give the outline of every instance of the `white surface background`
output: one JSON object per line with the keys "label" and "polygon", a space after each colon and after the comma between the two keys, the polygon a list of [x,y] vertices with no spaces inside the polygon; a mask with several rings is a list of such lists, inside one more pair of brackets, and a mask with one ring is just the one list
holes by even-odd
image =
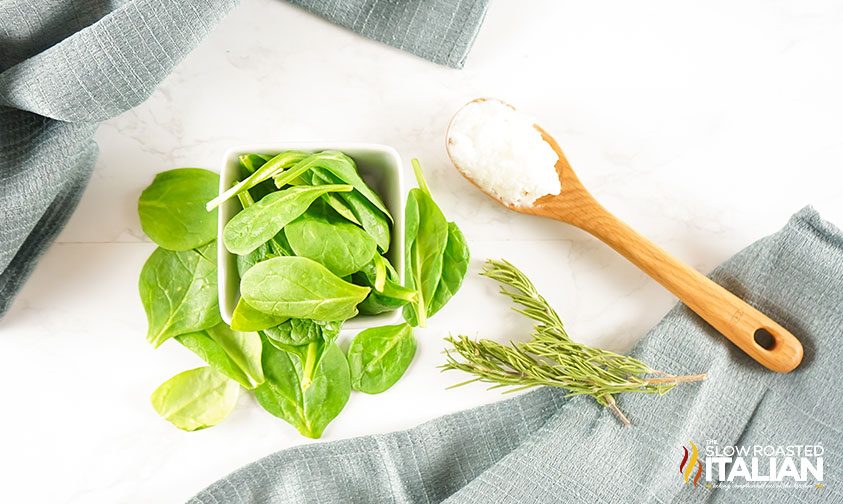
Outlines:
{"label": "white surface background", "polygon": [[362,141],[394,145],[405,159],[418,155],[426,168],[432,189],[447,216],[461,224],[473,252],[472,270],[459,296],[418,335],[419,351],[410,372],[397,386],[381,396],[353,395],[344,413],[326,430],[325,441],[407,428],[438,415],[500,399],[480,386],[444,391],[464,376],[440,373],[442,338],[450,332],[501,339],[525,337],[527,326],[495,293],[495,285],[475,275],[485,257],[505,257],[524,269],[559,310],[574,338],[617,350],[628,350],[675,302],[671,296],[601,244],[572,227],[509,213],[486,200],[448,165],[443,140],[446,123],[457,108],[475,96],[497,96],[534,115],[558,139],[584,183],[611,210],[683,260],[706,272],[751,242],[780,228],[791,214],[810,202],[829,220],[843,224],[843,2],[827,1],[596,2],[499,0],[494,2],[464,71],[443,68],[360,37],[275,0],[246,0],[140,107],[104,124],[97,135],[102,155],[80,207],[0,325],[5,401],[0,422],[0,477],[7,502],[180,502],[225,474],[268,453],[305,442],[292,428],[264,412],[245,394],[235,412],[217,428],[185,434],[157,417],[147,399],[161,381],[201,362],[175,343],[154,350],[145,341],[145,319],[136,291],[138,272],[154,247],[141,233],[135,211],[137,196],[159,170],[183,166],[217,167],[224,150],[231,145],[297,140]]}

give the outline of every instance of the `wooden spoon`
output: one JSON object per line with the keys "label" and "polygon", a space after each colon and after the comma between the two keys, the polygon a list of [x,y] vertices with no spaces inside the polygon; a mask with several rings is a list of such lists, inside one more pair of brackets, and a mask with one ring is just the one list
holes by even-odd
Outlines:
{"label": "wooden spoon", "polygon": [[[533,125],[558,155],[556,166],[562,188],[560,194],[541,197],[530,206],[507,205],[478,185],[454,162],[459,172],[489,196],[508,208],[521,213],[545,217],[565,222],[588,232],[614,249],[671,292],[702,318],[755,360],[772,371],[788,373],[799,365],[803,356],[803,348],[798,339],[777,323],[707,277],[672,256],[632,229],[609,212],[586,190],[570,166],[557,142],[540,125]],[[454,160],[448,145],[449,156]]]}

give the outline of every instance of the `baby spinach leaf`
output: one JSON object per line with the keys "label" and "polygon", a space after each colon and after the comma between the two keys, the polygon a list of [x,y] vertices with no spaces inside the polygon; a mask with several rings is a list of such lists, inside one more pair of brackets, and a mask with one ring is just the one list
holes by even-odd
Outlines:
{"label": "baby spinach leaf", "polygon": [[337,337],[338,337],[342,327],[344,321],[314,321],[322,326],[322,337],[325,341],[332,342],[336,341]]}
{"label": "baby spinach leaf", "polygon": [[386,215],[388,219],[393,220],[388,210],[377,193],[370,188],[360,176],[356,169],[356,165],[353,159],[341,152],[335,151],[324,151],[312,155],[293,166],[286,172],[275,175],[275,186],[280,188],[287,184],[291,183],[296,179],[303,176],[309,170],[313,170],[315,174],[329,172],[341,183],[353,186],[354,190],[376,208]]}
{"label": "baby spinach leaf", "polygon": [[236,381],[245,388],[254,388],[255,384],[253,380],[249,377],[214,339],[205,331],[200,331],[176,336],[174,339],[193,352],[217,371]]}
{"label": "baby spinach leaf", "polygon": [[370,289],[349,283],[336,276],[321,264],[303,257],[277,257],[256,264],[246,272],[241,281],[241,294],[250,305],[259,310],[280,317],[300,318],[337,321],[349,319],[358,313],[355,307],[368,295]]}
{"label": "baby spinach leaf", "polygon": [[271,239],[268,243],[271,253],[277,256],[288,256],[295,255],[293,250],[286,236],[286,234],[283,229]]}
{"label": "baby spinach leaf", "polygon": [[270,258],[282,256],[290,256],[294,254],[286,238],[283,229],[273,238],[260,246],[248,254],[237,256],[237,268],[239,276],[242,277],[249,268],[260,262]]}
{"label": "baby spinach leaf", "polygon": [[302,322],[314,324],[318,326],[318,335],[305,346],[300,346],[294,347],[293,353],[298,356],[303,366],[302,372],[301,383],[302,390],[306,390],[310,385],[314,377],[315,371],[325,354],[326,349],[332,345],[338,336],[342,322],[326,322],[308,321],[302,320]]}
{"label": "baby spinach leaf", "polygon": [[312,438],[319,438],[328,424],[341,412],[348,400],[351,391],[348,364],[344,355],[338,346],[332,342],[326,349],[323,357],[315,369],[309,385],[303,389],[302,384],[303,365],[299,358],[267,344],[264,352],[263,363],[266,381],[254,391],[258,402],[266,411],[284,420],[296,428],[302,435]]}
{"label": "baby spinach leaf", "polygon": [[376,254],[377,245],[374,239],[361,228],[346,221],[325,205],[313,205],[307,212],[286,226],[284,232],[295,255],[312,259],[322,264],[338,276],[342,277],[354,273],[371,261]]}
{"label": "baby spinach leaf", "polygon": [[343,322],[334,322],[316,321],[304,319],[293,319],[274,328],[261,332],[261,334],[270,345],[295,357],[296,362],[301,365],[300,386],[303,391],[307,390],[315,376],[315,372],[326,351],[335,342]]}
{"label": "baby spinach leaf", "polygon": [[376,254],[373,258],[372,263],[374,267],[374,279],[372,287],[377,291],[382,292],[384,289],[387,277],[387,261],[383,256]]}
{"label": "baby spinach leaf", "polygon": [[[292,251],[280,253],[277,253],[278,250],[284,250],[283,247],[272,246],[272,241],[263,244],[253,251],[248,254],[242,255],[238,255],[236,260],[238,275],[242,278],[246,271],[259,262],[275,257],[289,255],[293,255]],[[284,232],[282,231],[279,235],[280,235]]]}
{"label": "baby spinach leaf", "polygon": [[417,161],[413,160],[419,187],[411,190],[407,198],[405,214],[405,284],[417,292],[417,300],[404,308],[405,319],[417,323],[423,328],[426,324],[429,305],[432,301],[442,272],[443,257],[448,237],[448,224],[443,214],[432,198]]}
{"label": "baby spinach leaf", "polygon": [[348,358],[352,389],[371,394],[380,393],[388,389],[401,378],[411,363],[415,353],[416,345],[411,326],[407,323],[402,324],[370,328],[359,333],[351,343],[348,353]]}
{"label": "baby spinach leaf", "polygon": [[296,346],[305,345],[318,340],[321,338],[330,341],[334,341],[339,333],[340,328],[340,324],[336,322],[327,322],[304,319],[290,319],[285,322],[274,327],[264,330],[264,334],[270,339],[283,345],[292,346]]}
{"label": "baby spinach leaf", "polygon": [[171,337],[212,327],[221,322],[218,305],[215,242],[212,242],[198,249],[178,252],[157,248],[142,267],[139,283],[139,292],[148,320],[147,340],[156,347]]}
{"label": "baby spinach leaf", "polygon": [[259,335],[254,332],[240,332],[232,330],[223,322],[214,327],[203,331],[176,336],[176,340],[192,351],[215,369],[241,384],[248,389],[252,389],[264,381],[261,365],[261,351],[262,347]]}
{"label": "baby spinach leaf", "polygon": [[[323,194],[320,199],[330,206],[341,216],[350,222],[357,225],[361,225],[351,209],[347,204],[334,193]],[[295,185],[305,184],[310,185],[331,184],[335,182],[328,181],[315,177],[312,170],[302,174],[298,179],[292,182]],[[337,181],[340,179],[331,179]]]}
{"label": "baby spinach leaf", "polygon": [[408,304],[408,301],[400,298],[388,297],[373,290],[368,297],[357,307],[360,314],[367,315],[375,315],[393,311],[401,308]]}
{"label": "baby spinach leaf", "polygon": [[268,242],[261,245],[250,253],[236,256],[236,263],[238,274],[241,278],[248,270],[256,264],[267,259],[276,256],[271,252]]}
{"label": "baby spinach leaf", "polygon": [[[268,161],[274,157],[269,155],[250,154],[240,155],[239,160],[241,176],[238,180],[243,180],[248,177],[256,171]],[[275,191],[275,187],[270,178],[257,184],[250,189],[238,192],[237,196],[249,195],[257,200],[270,193]]]}
{"label": "baby spinach leaf", "polygon": [[300,321],[308,319],[290,319],[274,327],[268,328],[262,331],[265,336],[270,340],[270,343],[277,344],[276,347],[292,352],[291,347],[306,345],[318,339],[321,335],[319,328],[315,323],[299,327],[298,323],[294,324],[294,321]]}
{"label": "baby spinach leaf", "polygon": [[315,321],[304,319],[292,319],[287,323],[283,324],[272,330],[262,332],[269,343],[275,347],[297,357],[303,366],[301,380],[301,387],[304,391],[310,384],[314,376],[315,369],[324,356],[325,350],[336,340],[343,322],[335,322]]}
{"label": "baby spinach leaf", "polygon": [[383,213],[375,208],[359,194],[355,193],[343,193],[338,195],[351,209],[363,229],[373,237],[378,245],[379,250],[383,253],[388,252],[391,242],[391,232],[390,225]]}
{"label": "baby spinach leaf", "polygon": [[329,193],[322,196],[322,199],[342,217],[355,225],[362,226],[362,224],[358,219],[351,207],[341,198],[335,193]]}
{"label": "baby spinach leaf", "polygon": [[[463,234],[455,223],[451,222],[448,225],[448,238],[443,257],[442,271],[433,297],[426,307],[426,317],[431,317],[441,309],[459,289],[466,274],[469,265],[470,253]],[[418,325],[414,310],[406,309],[404,318],[412,325]]]}
{"label": "baby spinach leaf", "polygon": [[462,232],[454,222],[449,222],[447,243],[444,254],[442,272],[433,298],[428,306],[427,313],[428,317],[432,316],[442,308],[460,288],[468,269],[470,258],[470,252]]}
{"label": "baby spinach leaf", "polygon": [[416,299],[417,294],[415,290],[408,289],[389,279],[386,283],[383,291],[379,292],[373,289],[367,298],[357,307],[361,314],[374,315],[395,310],[404,307]]}
{"label": "baby spinach leaf", "polygon": [[252,384],[249,389],[263,382],[264,378],[261,363],[262,344],[259,335],[255,332],[241,332],[230,329],[224,322],[205,331],[214,342],[222,348],[231,359],[249,378]]}
{"label": "baby spinach leaf", "polygon": [[[242,277],[248,269],[257,263],[272,257],[276,257],[284,255],[294,255],[282,228],[273,238],[257,247],[257,248],[248,254],[238,255],[236,260],[237,264],[238,275]],[[249,192],[238,193],[242,208],[247,208],[255,203]]]}
{"label": "baby spinach leaf", "polygon": [[215,425],[225,418],[235,407],[239,391],[239,385],[222,374],[209,367],[202,367],[183,372],[174,376],[158,387],[151,396],[152,405],[158,414],[180,429],[188,431],[194,431]]}
{"label": "baby spinach leaf", "polygon": [[378,254],[376,254],[369,263],[359,270],[357,274],[353,275],[354,281],[360,280],[366,285],[371,287],[382,292],[388,280],[392,280],[396,285],[400,285],[397,272],[391,264],[388,259]]}
{"label": "baby spinach leaf", "polygon": [[277,326],[285,321],[283,317],[278,317],[261,312],[250,305],[241,297],[238,301],[233,312],[231,322],[231,329],[239,331],[258,331]]}
{"label": "baby spinach leaf", "polygon": [[282,228],[305,212],[314,200],[329,192],[340,191],[350,191],[352,186],[344,185],[326,185],[322,186],[297,186],[278,191],[268,195],[256,203],[244,209],[233,217],[226,225],[223,232],[223,239],[226,247],[230,252],[238,254],[246,254],[252,251],[275,236]]}
{"label": "baby spinach leaf", "polygon": [[303,393],[300,386],[299,372],[294,363],[294,358],[286,352],[268,344],[265,348],[263,359],[266,381],[255,390],[255,398],[262,407],[271,414],[284,420],[296,428],[304,435],[309,432],[305,416],[303,401]]}
{"label": "baby spinach leaf", "polygon": [[[353,275],[353,281],[358,285],[371,287],[372,290],[365,300],[357,307],[361,314],[373,315],[399,309],[408,303],[416,300],[417,294],[415,290],[404,287],[399,283],[398,275],[390,263],[383,257],[376,255],[374,259],[361,270]],[[382,274],[382,288],[378,288],[378,278]]]}
{"label": "baby spinach leaf", "polygon": [[241,204],[241,208],[244,209],[248,207],[254,205],[255,201],[254,197],[247,191],[242,192],[237,195],[238,199]]}
{"label": "baby spinach leaf", "polygon": [[180,168],[162,172],[156,175],[152,183],[141,194],[138,204],[138,211],[142,228],[145,234],[161,247],[169,250],[184,251],[202,246],[215,239],[217,231],[217,215],[216,211],[210,213],[205,210],[205,202],[219,192],[219,175],[208,170],[196,168]]}
{"label": "baby spinach leaf", "polygon": [[238,157],[241,170],[244,174],[244,178],[253,173],[268,161],[274,157],[273,156],[254,154],[245,154]]}
{"label": "baby spinach leaf", "polygon": [[[355,221],[376,241],[380,250],[385,253],[389,248],[391,240],[390,222],[387,214],[385,214],[375,205],[359,192],[354,191],[333,194],[355,215]],[[320,182],[324,184],[335,184],[342,181],[327,170],[314,169],[314,182]]]}
{"label": "baby spinach leaf", "polygon": [[366,184],[357,171],[356,164],[353,159],[343,153],[334,151],[330,155],[339,157],[343,162],[320,163],[319,168],[330,172],[341,181],[354,187],[355,191],[364,197],[369,203],[380,211],[392,222],[392,217],[379,195]]}
{"label": "baby spinach leaf", "polygon": [[[245,179],[235,185],[218,196],[207,202],[206,209],[210,211],[217,207],[225,201],[235,196],[256,186],[262,182],[270,179],[276,174],[306,158],[308,154],[297,151],[285,151],[268,160]],[[243,163],[243,157],[240,158],[241,166]]]}

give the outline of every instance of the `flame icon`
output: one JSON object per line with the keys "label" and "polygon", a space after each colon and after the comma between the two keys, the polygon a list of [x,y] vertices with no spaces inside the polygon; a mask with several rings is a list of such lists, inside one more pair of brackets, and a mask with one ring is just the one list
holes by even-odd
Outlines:
{"label": "flame icon", "polygon": [[697,445],[692,441],[690,440],[691,448],[690,454],[688,448],[683,446],[684,454],[680,464],[680,472],[683,476],[686,485],[690,480],[695,467],[697,468],[696,474],[693,478],[693,485],[696,487],[703,471],[702,465],[699,456]]}

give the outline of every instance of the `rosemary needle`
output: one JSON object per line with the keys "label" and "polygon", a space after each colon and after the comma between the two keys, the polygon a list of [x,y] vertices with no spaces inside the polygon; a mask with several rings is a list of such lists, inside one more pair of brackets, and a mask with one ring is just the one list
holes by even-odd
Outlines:
{"label": "rosemary needle", "polygon": [[676,376],[652,369],[638,359],[578,343],[570,339],[558,314],[538,292],[530,280],[519,270],[507,261],[488,260],[481,275],[495,280],[501,284],[500,293],[510,298],[518,306],[513,309],[536,322],[529,342],[504,344],[489,340],[472,340],[465,336],[445,338],[453,347],[445,350],[446,363],[440,367],[444,370],[458,370],[474,375],[472,379],[453,386],[458,386],[477,381],[493,384],[491,388],[509,388],[508,392],[539,386],[551,386],[566,389],[569,396],[588,395],[611,410],[626,427],[631,423],[618,407],[613,396],[625,392],[664,394],[679,383],[705,380],[706,374]]}

